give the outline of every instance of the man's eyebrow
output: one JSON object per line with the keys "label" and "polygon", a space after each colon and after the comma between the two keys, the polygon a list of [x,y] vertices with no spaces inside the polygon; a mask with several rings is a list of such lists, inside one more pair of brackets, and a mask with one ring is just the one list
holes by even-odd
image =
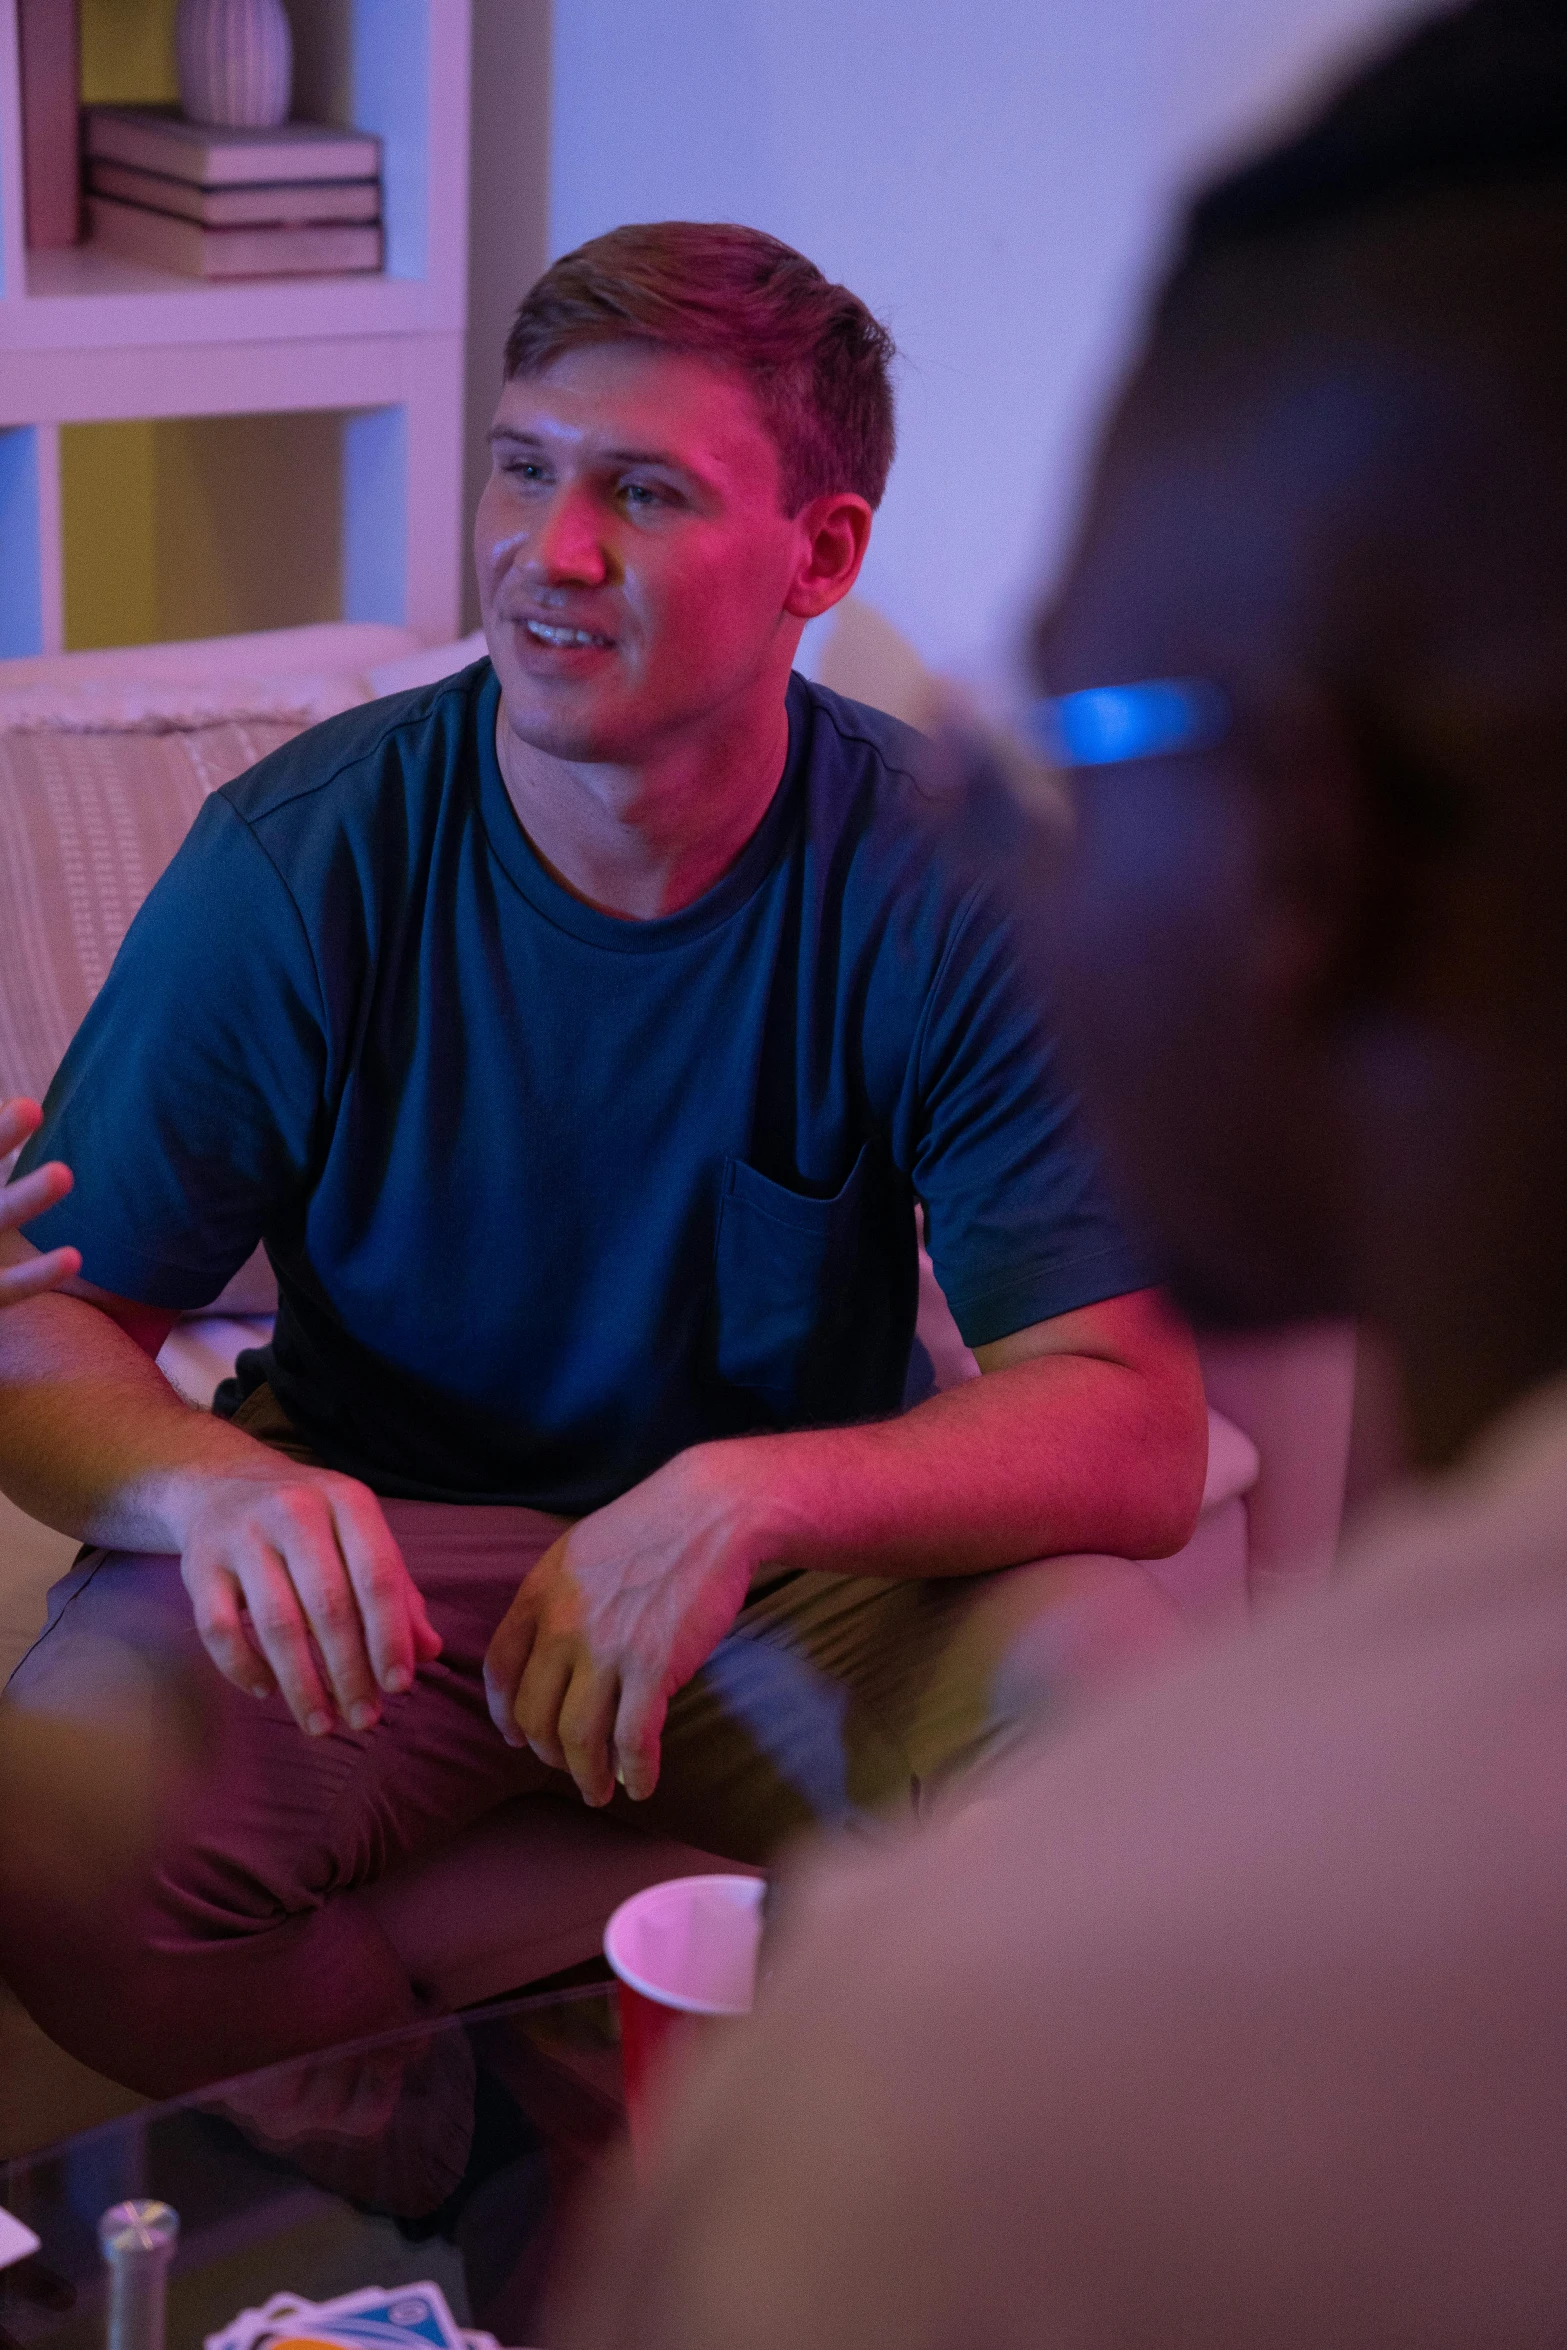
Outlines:
{"label": "man's eyebrow", "polygon": [[[656,468],[691,479],[700,479],[687,464],[667,451],[654,449],[610,448],[597,452],[600,461],[618,467],[626,466]],[[524,429],[501,425],[492,427],[487,437],[492,447],[504,444],[520,447],[543,448],[546,444],[546,437]]]}
{"label": "man's eyebrow", "polygon": [[602,452],[607,460],[615,465],[653,467],[688,475],[692,469],[665,450],[610,449]]}

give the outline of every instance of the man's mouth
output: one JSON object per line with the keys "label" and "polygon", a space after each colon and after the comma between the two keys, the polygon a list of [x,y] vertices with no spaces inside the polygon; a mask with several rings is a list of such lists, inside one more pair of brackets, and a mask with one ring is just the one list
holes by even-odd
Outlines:
{"label": "man's mouth", "polygon": [[548,623],[537,619],[529,619],[524,623],[526,632],[534,642],[552,647],[571,649],[587,648],[612,649],[613,640],[590,630],[569,625]]}

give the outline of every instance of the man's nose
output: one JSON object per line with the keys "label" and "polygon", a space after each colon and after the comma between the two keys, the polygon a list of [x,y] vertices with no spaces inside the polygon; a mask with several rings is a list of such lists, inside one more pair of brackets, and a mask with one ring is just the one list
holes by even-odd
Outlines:
{"label": "man's nose", "polygon": [[596,503],[586,492],[567,484],[558,488],[530,535],[526,567],[535,579],[548,583],[596,585],[604,582],[611,567]]}

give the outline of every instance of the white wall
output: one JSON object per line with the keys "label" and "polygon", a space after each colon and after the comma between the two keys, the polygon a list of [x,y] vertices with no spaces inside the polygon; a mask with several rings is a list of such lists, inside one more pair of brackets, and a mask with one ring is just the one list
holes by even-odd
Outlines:
{"label": "white wall", "polygon": [[[500,389],[504,342],[517,305],[548,259],[547,244],[551,0],[474,0],[472,34],[470,205],[464,492],[465,516],[469,524],[490,465],[487,435]],[[462,563],[464,632],[478,626],[478,599],[471,554],[465,540]]]}
{"label": "white wall", "polygon": [[681,216],[746,220],[786,239],[857,290],[890,325],[902,348],[901,449],[864,577],[864,592],[938,664],[974,672],[994,665],[1031,585],[1061,550],[1088,430],[1119,362],[1178,187],[1310,86],[1327,61],[1420,8],[1410,0],[655,0],[555,0],[549,248],[556,254],[621,221]]}

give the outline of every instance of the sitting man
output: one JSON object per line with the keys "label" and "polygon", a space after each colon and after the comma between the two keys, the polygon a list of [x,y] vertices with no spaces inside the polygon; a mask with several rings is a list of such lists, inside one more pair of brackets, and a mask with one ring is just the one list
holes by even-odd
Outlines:
{"label": "sitting man", "polygon": [[[893,450],[888,338],[859,301],[773,239],[738,228],[674,224],[617,231],[553,266],[513,325],[475,541],[490,659],[443,683],[332,720],[214,795],[144,909],[51,1089],[43,1138],[74,1162],[77,1191],[30,1230],[83,1252],[76,1293],[17,1307],[0,1334],[0,1478],[24,1507],[91,1544],[12,1687],[24,1705],[81,1682],[95,1630],[205,1648],[228,1682],[212,1771],[142,1898],[100,1918],[7,1917],[0,1957],[42,2024],[101,2070],[156,2093],[417,2016],[421,1993],[357,1889],[520,1793],[572,1792],[734,1858],[763,1859],[790,1830],[913,1800],[1003,1728],[965,1627],[991,1571],[1052,1553],[1167,1554],[1190,1532],[1203,1480],[1206,1423],[1193,1349],[1108,1212],[992,894],[932,852],[907,730],[790,675],[801,629],[853,586]],[[279,1274],[278,1327],[210,1417],[187,1409],[151,1363],[177,1310],[210,1299],[261,1238]],[[903,1413],[915,1318],[917,1198],[941,1282],[985,1376]]]}
{"label": "sitting man", "polygon": [[1470,2350],[1567,2341],[1567,1219],[1567,791],[1567,24],[1558,0],[1474,0],[1407,35],[1304,130],[1203,200],[1101,460],[1075,562],[1037,642],[1042,680],[1058,691],[1113,686],[1142,754],[1085,783],[1068,887],[1039,913],[1068,951],[1067,1003],[1117,1152],[1194,1307],[1233,1322],[1359,1309],[1395,1357],[1420,1479],[1349,1547],[1340,1580],[1057,1738],[951,1821],[796,1889],[761,2010],[672,2130],[662,2175],[580,2270],[575,2301],[540,2336],[573,2350],[943,2350],[949,2345],[1208,2350]]}

